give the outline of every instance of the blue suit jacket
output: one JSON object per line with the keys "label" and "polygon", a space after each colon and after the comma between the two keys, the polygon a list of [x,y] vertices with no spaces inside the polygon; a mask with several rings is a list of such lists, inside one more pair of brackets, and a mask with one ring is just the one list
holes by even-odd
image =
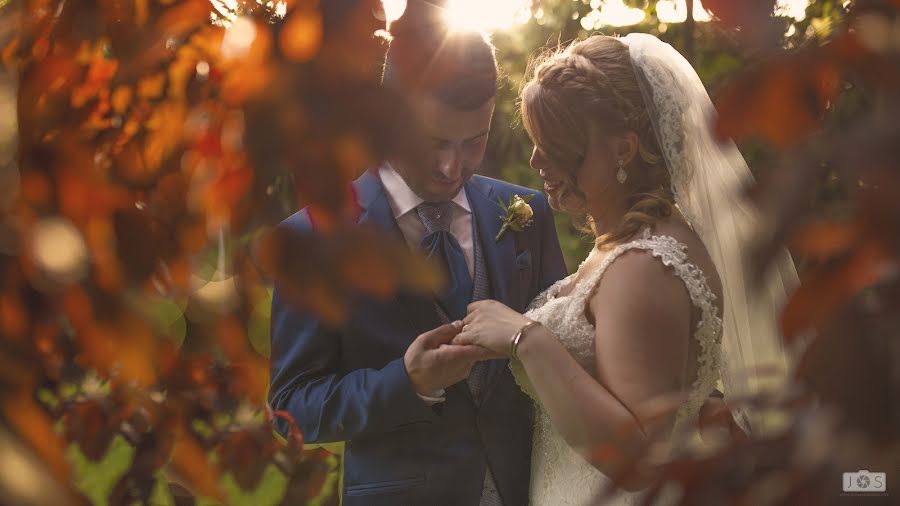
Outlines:
{"label": "blue suit jacket", "polygon": [[[431,298],[401,293],[388,302],[362,299],[352,307],[350,320],[342,329],[327,328],[315,317],[285,303],[276,285],[271,317],[271,380],[269,400],[273,409],[290,412],[308,442],[345,441],[343,502],[346,506],[416,504],[478,505],[486,469],[489,464],[505,506],[527,505],[533,423],[532,403],[515,384],[506,360],[495,360],[488,366],[481,407],[476,409],[465,381],[447,388],[445,404],[438,410],[428,406],[415,394],[404,368],[403,355],[415,337],[441,324]],[[566,273],[553,219],[544,196],[531,190],[476,175],[465,185],[485,257],[493,298],[522,313],[533,298]],[[368,171],[354,183],[363,211],[360,221],[381,225],[387,233],[402,238],[378,175]],[[533,194],[534,223],[520,232],[508,232],[499,243],[494,241],[501,224],[498,197],[506,203],[513,194]],[[313,232],[307,212],[301,210],[280,224],[295,233],[306,234]],[[275,424],[283,435],[287,426],[281,420]]]}

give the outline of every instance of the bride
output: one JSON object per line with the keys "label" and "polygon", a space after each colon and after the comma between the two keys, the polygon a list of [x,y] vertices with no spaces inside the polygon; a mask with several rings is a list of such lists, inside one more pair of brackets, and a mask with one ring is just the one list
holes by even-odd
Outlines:
{"label": "bride", "polygon": [[[647,34],[632,34],[622,38],[594,36],[543,58],[520,95],[523,124],[535,145],[530,165],[540,172],[551,208],[586,217],[597,244],[576,272],[539,296],[523,316],[494,300],[472,303],[454,344],[477,344],[491,351],[491,357],[509,357],[518,383],[536,401],[537,411],[532,458],[531,503],[541,505],[595,503],[625,460],[662,436],[664,456],[688,447],[696,438],[697,413],[721,377],[728,398],[747,396],[783,381],[788,365],[773,321],[788,291],[796,285],[796,272],[786,251],[755,292],[744,282],[742,249],[759,220],[740,201],[740,189],[752,176],[733,143],[715,143],[708,130],[715,111],[701,82],[688,62],[670,46]],[[624,505],[638,500],[653,478],[644,465],[622,482],[611,502]],[[744,430],[752,434],[760,420],[738,408],[735,417]],[[769,375],[757,373],[766,366]]]}

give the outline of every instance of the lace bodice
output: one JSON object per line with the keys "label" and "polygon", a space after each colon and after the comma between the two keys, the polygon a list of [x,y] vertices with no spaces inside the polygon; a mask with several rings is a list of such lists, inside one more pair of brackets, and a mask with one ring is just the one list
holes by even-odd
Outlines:
{"label": "lace bodice", "polygon": [[[624,252],[635,249],[646,250],[671,269],[684,283],[694,306],[699,309],[699,317],[693,335],[699,345],[697,375],[689,390],[687,399],[677,412],[672,434],[682,434],[696,418],[703,403],[715,386],[719,373],[722,321],[718,314],[716,297],[710,288],[702,271],[687,259],[687,246],[668,236],[653,236],[646,229],[641,238],[602,252],[595,249],[591,255],[603,255],[595,271],[577,283],[568,294],[560,296],[560,290],[574,280],[578,273],[559,281],[535,299],[526,313],[526,317],[540,322],[555,335],[583,368],[596,379],[594,328],[583,313],[587,300],[608,267]],[[531,486],[532,504],[540,505],[559,504],[591,504],[608,480],[595,468],[579,456],[554,429],[520,363],[513,361],[511,367],[516,380],[525,392],[536,401],[537,412],[532,463],[532,479]],[[637,496],[622,494],[616,504],[626,504],[637,501]]]}

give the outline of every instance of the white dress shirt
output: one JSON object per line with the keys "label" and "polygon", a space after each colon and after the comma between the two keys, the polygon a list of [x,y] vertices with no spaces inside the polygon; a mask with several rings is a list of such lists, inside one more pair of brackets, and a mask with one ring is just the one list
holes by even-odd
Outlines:
{"label": "white dress shirt", "polygon": [[[416,208],[425,201],[414,192],[400,175],[388,162],[379,168],[378,174],[387,194],[393,214],[406,241],[411,249],[418,249],[420,242],[427,232],[426,228],[419,217]],[[464,188],[451,200],[455,205],[450,230],[451,235],[456,239],[463,251],[470,276],[474,279],[474,250],[472,216],[471,210]],[[445,390],[434,391],[426,395],[418,394],[424,401],[430,405],[445,401]]]}

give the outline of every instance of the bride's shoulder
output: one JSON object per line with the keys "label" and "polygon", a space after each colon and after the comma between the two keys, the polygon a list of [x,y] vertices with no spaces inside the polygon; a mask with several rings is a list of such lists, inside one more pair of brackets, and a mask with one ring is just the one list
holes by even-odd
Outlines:
{"label": "bride's shoulder", "polygon": [[690,249],[697,249],[703,246],[699,237],[687,222],[680,220],[670,219],[656,222],[649,230],[649,235],[657,237],[668,237],[673,239],[677,242],[686,246]]}
{"label": "bride's shoulder", "polygon": [[710,289],[717,295],[721,295],[721,285],[720,274],[717,270],[709,252],[700,237],[691,227],[688,223],[680,220],[667,220],[656,224],[653,228],[653,236],[672,238],[670,242],[683,251],[684,263],[691,264],[700,270],[709,284]]}

